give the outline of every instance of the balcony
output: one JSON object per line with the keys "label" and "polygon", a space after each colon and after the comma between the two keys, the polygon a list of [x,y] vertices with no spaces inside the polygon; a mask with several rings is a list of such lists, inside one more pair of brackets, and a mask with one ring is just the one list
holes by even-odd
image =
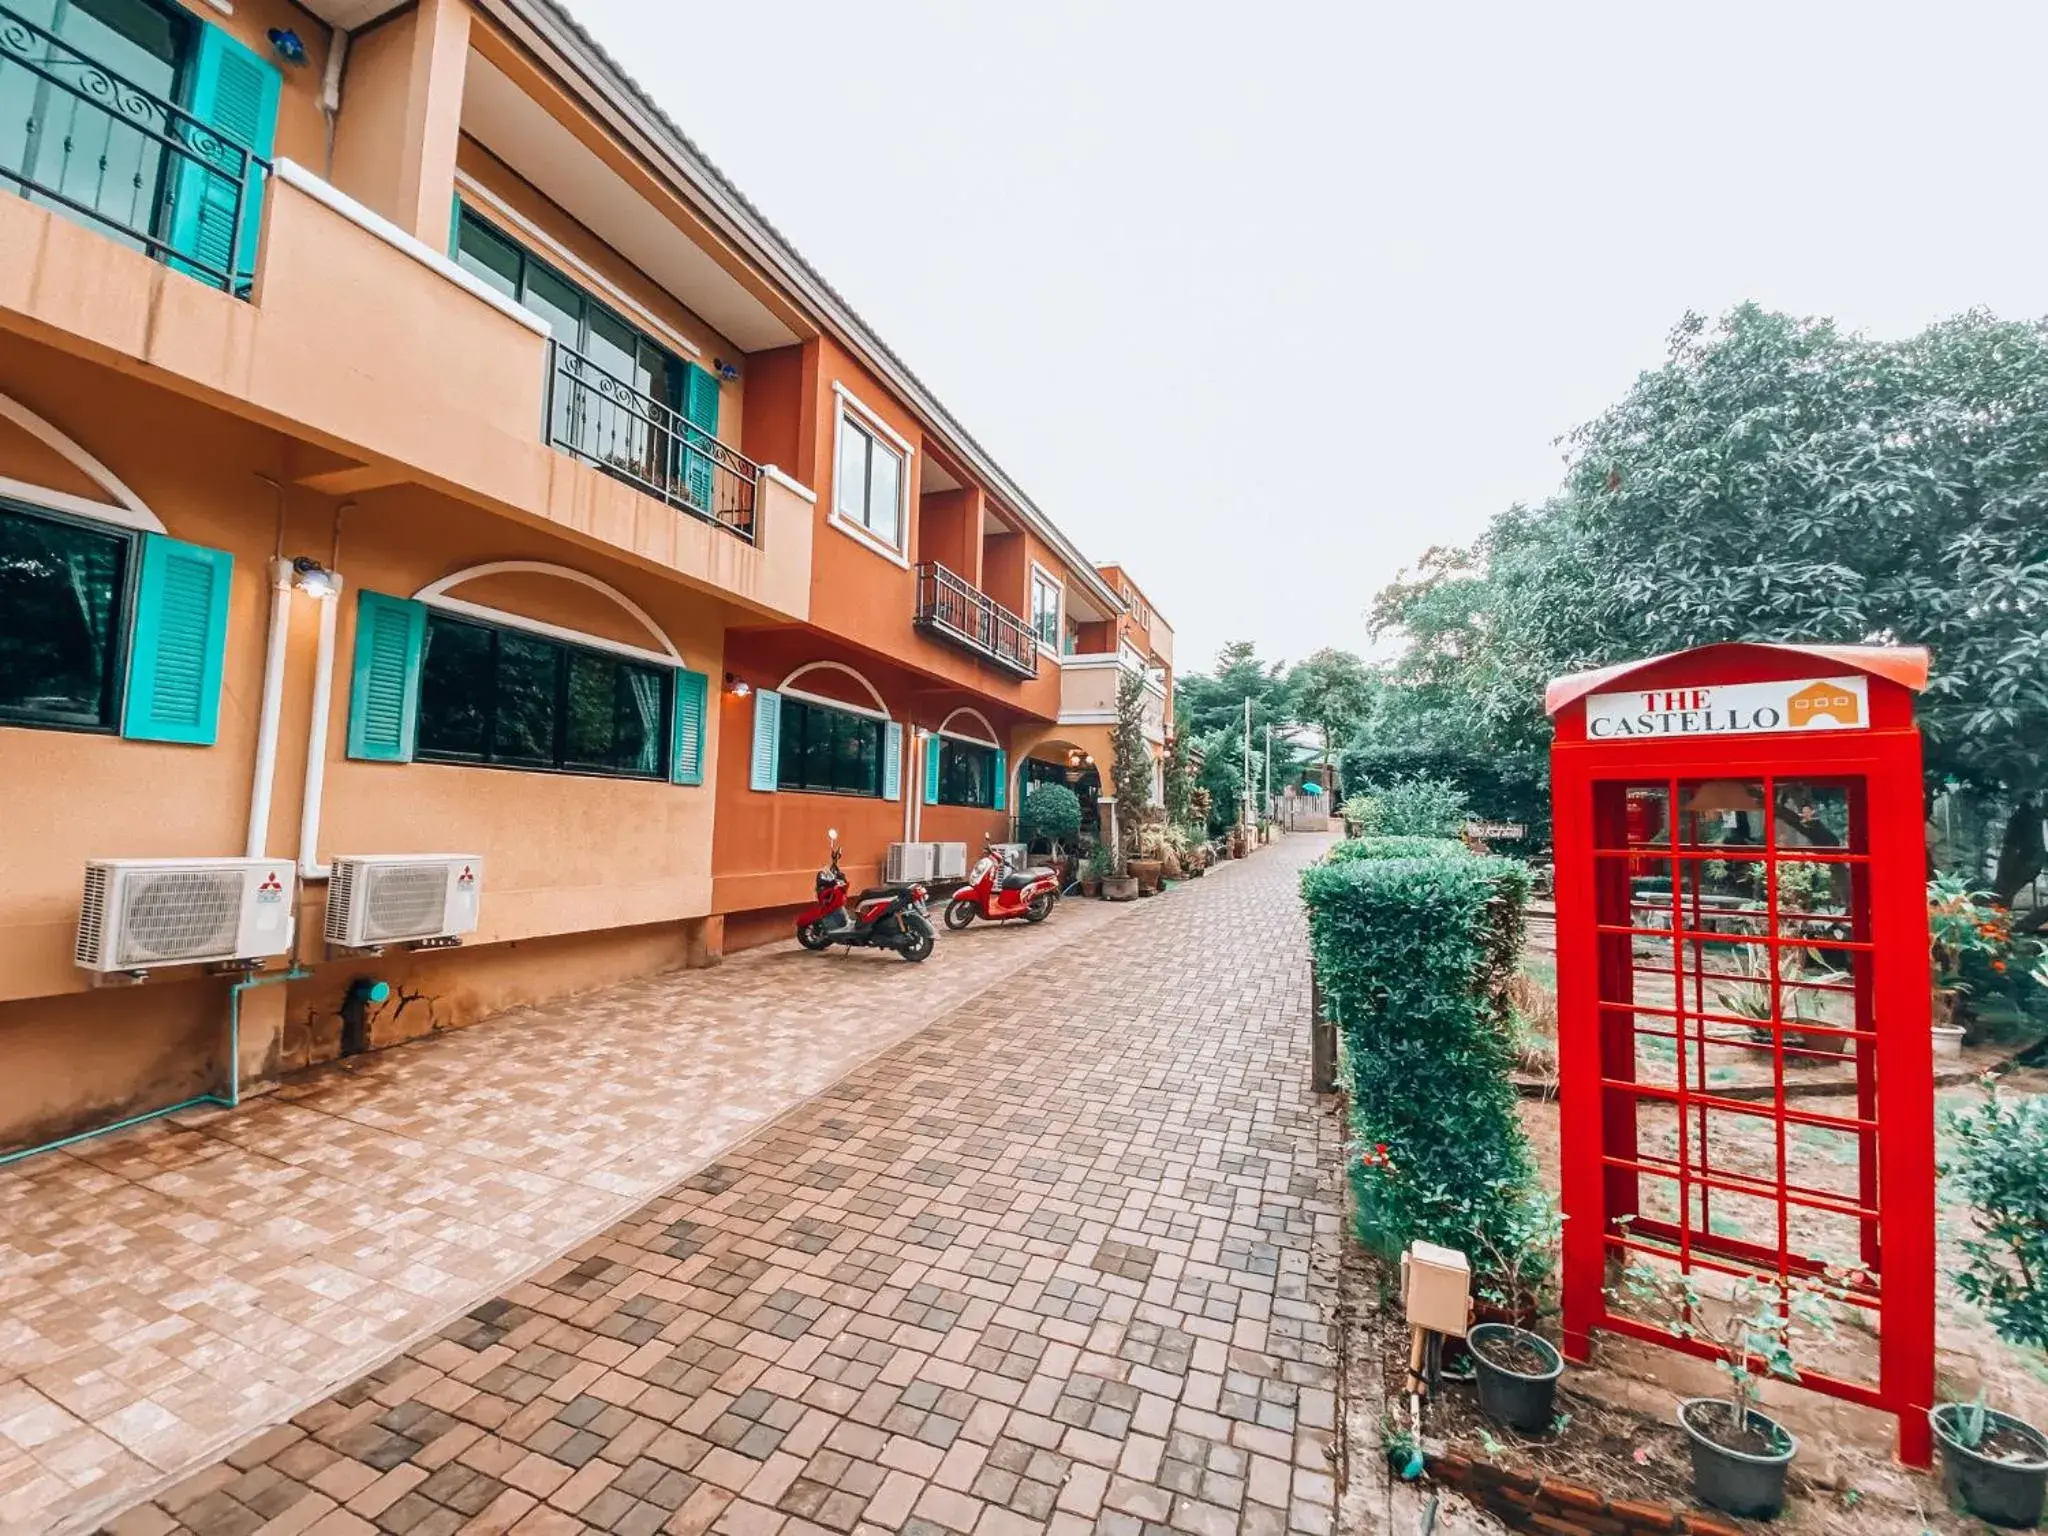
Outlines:
{"label": "balcony", "polygon": [[246,147],[141,84],[114,72],[35,22],[0,5],[0,181],[29,201],[58,212],[216,289],[247,299],[255,261],[262,192],[271,167]]}
{"label": "balcony", "polygon": [[919,628],[945,636],[1022,677],[1035,678],[1038,674],[1038,647],[1036,638],[1022,619],[941,564],[929,561],[916,567],[917,589],[915,621]]}
{"label": "balcony", "polygon": [[755,539],[755,510],[761,467],[684,418],[680,413],[560,342],[550,342],[545,427],[549,445],[629,484],[673,508],[721,528],[752,544]]}

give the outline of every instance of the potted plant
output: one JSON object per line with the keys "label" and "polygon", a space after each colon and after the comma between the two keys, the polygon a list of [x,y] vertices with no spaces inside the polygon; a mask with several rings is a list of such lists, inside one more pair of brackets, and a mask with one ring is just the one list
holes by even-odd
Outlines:
{"label": "potted plant", "polygon": [[2022,1529],[2038,1527],[2048,1506],[2048,1436],[2024,1421],[1987,1407],[1982,1392],[1971,1404],[1943,1403],[1929,1411],[1941,1457],[1943,1486],[1950,1503],[1991,1524]]}
{"label": "potted plant", "polygon": [[1107,844],[1099,842],[1090,851],[1083,862],[1080,882],[1083,895],[1091,899],[1101,894],[1104,879],[1112,872],[1113,862]]}
{"label": "potted plant", "polygon": [[1137,879],[1141,895],[1154,895],[1159,891],[1164,868],[1163,854],[1164,850],[1163,828],[1147,824],[1139,828],[1137,856],[1129,860],[1129,873]]}
{"label": "potted plant", "polygon": [[1625,1303],[1648,1304],[1671,1334],[1710,1345],[1730,1384],[1727,1398],[1687,1398],[1678,1404],[1677,1419],[1691,1450],[1694,1495],[1703,1503],[1743,1518],[1772,1519],[1783,1506],[1786,1475],[1799,1443],[1787,1428],[1755,1407],[1763,1376],[1798,1381],[1792,1346],[1795,1332],[1805,1329],[1822,1338],[1833,1335],[1833,1306],[1858,1279],[1857,1273],[1830,1271],[1820,1276],[1742,1276],[1733,1280],[1725,1294],[1707,1295],[1690,1274],[1671,1274],[1636,1261],[1626,1267],[1613,1294]]}
{"label": "potted plant", "polygon": [[1017,835],[1028,847],[1040,843],[1047,844],[1056,868],[1069,842],[1077,838],[1082,824],[1079,797],[1066,785],[1048,781],[1032,783],[1025,795],[1017,817]]}
{"label": "potted plant", "polygon": [[1979,955],[1994,973],[2004,973],[2013,945],[2010,911],[1975,889],[1961,875],[1937,875],[1928,885],[1930,951],[1935,973],[1931,1009],[1936,1055],[1958,1056],[1966,1034],[1970,986],[1962,973],[1970,957]]}
{"label": "potted plant", "polygon": [[[1963,1297],[1983,1309],[2001,1336],[2023,1346],[2048,1347],[2048,1097],[2003,1097],[1993,1085],[1978,1105],[1949,1113],[1945,1126],[1950,1151],[1939,1170],[1968,1203],[1975,1233],[1961,1243],[1968,1262],[1953,1278]],[[1945,1487],[1972,1512],[1995,1523],[2028,1526],[2040,1522],[2048,1489],[2048,1436],[2033,1425],[1981,1405],[1944,1404],[1933,1409],[1933,1426],[1942,1451]]]}
{"label": "potted plant", "polygon": [[1467,1333],[1466,1346],[1476,1378],[1481,1409],[1491,1417],[1528,1434],[1543,1431],[1556,1421],[1555,1396],[1564,1363],[1560,1351],[1529,1327],[1537,1319],[1543,1282],[1554,1269],[1556,1249],[1562,1232],[1562,1215],[1554,1198],[1536,1192],[1515,1208],[1499,1234],[1480,1230],[1481,1267],[1476,1282],[1475,1324]]}

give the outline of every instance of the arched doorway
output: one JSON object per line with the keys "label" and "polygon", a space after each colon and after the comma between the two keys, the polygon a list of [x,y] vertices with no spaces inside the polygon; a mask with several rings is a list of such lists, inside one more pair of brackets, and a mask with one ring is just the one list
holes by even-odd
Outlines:
{"label": "arched doorway", "polygon": [[1033,783],[1057,782],[1074,791],[1081,802],[1082,845],[1092,845],[1099,822],[1099,803],[1104,791],[1104,776],[1092,745],[1057,737],[1036,744],[1020,756],[1016,768],[1015,803],[1019,808]]}

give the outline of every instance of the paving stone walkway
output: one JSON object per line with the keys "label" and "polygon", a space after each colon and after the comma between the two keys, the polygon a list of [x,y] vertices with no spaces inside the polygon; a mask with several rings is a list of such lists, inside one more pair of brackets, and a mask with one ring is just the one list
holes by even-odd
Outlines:
{"label": "paving stone walkway", "polygon": [[1307,1093],[1306,966],[1295,874],[1325,840],[1299,836],[1069,939],[777,1120],[634,1214],[345,1387],[111,1523],[118,1536],[453,1535],[458,1532],[911,1536],[1165,1536],[1329,1536],[1335,1502],[1333,1353],[1336,1123]]}

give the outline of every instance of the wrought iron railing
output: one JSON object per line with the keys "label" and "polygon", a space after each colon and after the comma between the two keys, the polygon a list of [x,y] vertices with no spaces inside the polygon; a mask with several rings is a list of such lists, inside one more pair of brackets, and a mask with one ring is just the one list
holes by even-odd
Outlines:
{"label": "wrought iron railing", "polygon": [[558,341],[551,343],[545,430],[550,445],[631,484],[683,512],[717,524],[751,543],[755,537],[755,512],[759,466],[667,406]]}
{"label": "wrought iron railing", "polygon": [[961,642],[1025,677],[1038,676],[1038,639],[1021,618],[941,564],[929,561],[916,567],[917,585],[915,623]]}
{"label": "wrought iron railing", "polygon": [[256,255],[257,220],[251,215],[271,167],[250,148],[108,68],[36,23],[0,5],[0,182],[31,201],[60,211],[217,288],[246,298]]}

